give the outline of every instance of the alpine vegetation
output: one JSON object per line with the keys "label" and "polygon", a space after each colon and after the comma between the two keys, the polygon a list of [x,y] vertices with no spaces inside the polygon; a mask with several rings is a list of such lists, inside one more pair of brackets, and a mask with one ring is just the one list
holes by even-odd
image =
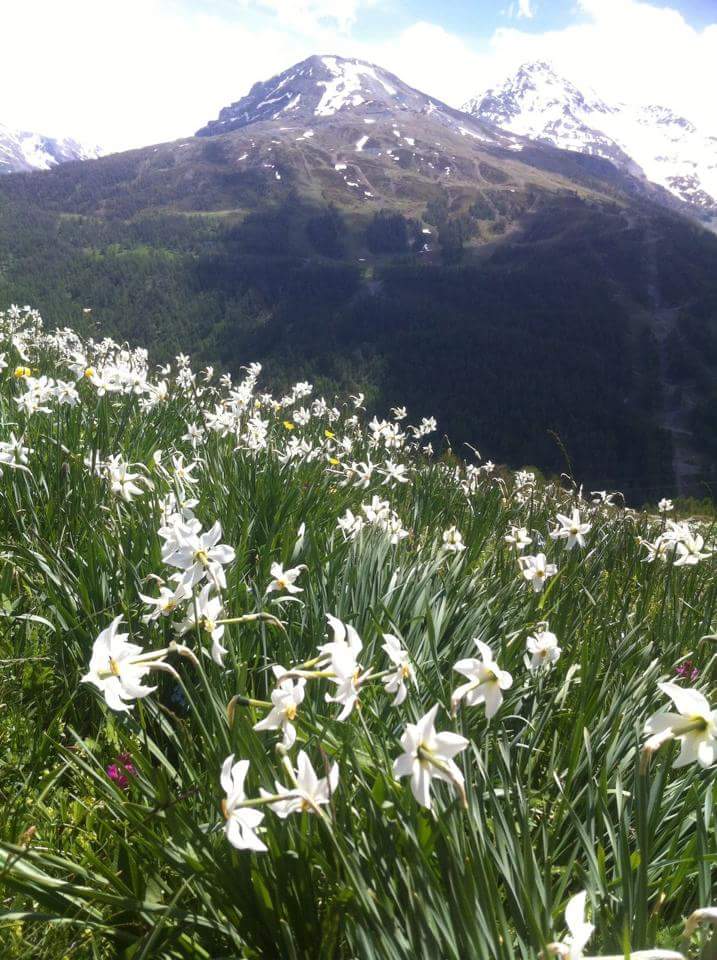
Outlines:
{"label": "alpine vegetation", "polygon": [[708,522],[626,507],[621,497],[500,469],[471,451],[470,463],[432,449],[433,417],[412,418],[400,407],[369,420],[360,394],[341,400],[319,397],[305,381],[281,397],[263,391],[260,366],[247,364],[240,379],[193,368],[187,355],[153,370],[145,351],[45,327],[35,310],[13,307],[0,315],[0,611],[2,956],[18,958],[265,958],[511,960],[554,957],[714,957],[717,739],[715,535]]}

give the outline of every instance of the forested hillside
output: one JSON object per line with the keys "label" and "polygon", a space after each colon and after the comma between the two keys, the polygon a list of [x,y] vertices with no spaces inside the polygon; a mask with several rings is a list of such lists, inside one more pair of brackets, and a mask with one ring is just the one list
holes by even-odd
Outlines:
{"label": "forested hillside", "polygon": [[[717,238],[685,217],[657,206],[606,161],[524,144],[519,152],[451,130],[436,131],[422,115],[407,138],[392,119],[374,123],[365,137],[355,117],[306,130],[263,123],[222,136],[196,138],[0,181],[0,300],[35,303],[51,321],[148,345],[159,361],[188,348],[202,361],[231,370],[258,359],[269,382],[279,388],[301,376],[329,395],[338,388],[365,393],[370,409],[403,400],[436,413],[456,453],[464,442],[483,444],[486,455],[514,466],[530,464],[549,472],[567,471],[588,485],[620,487],[635,502],[675,490],[674,461],[687,457],[689,494],[705,495],[714,476],[717,448],[713,398],[717,291]],[[690,421],[676,424],[671,411],[682,395]],[[671,310],[667,325],[656,320]]]}

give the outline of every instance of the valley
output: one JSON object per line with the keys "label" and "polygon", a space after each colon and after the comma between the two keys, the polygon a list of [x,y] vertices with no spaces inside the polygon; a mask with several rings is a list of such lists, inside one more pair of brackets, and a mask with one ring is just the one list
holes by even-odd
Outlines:
{"label": "valley", "polygon": [[[674,446],[686,437],[665,421],[662,402],[665,351],[689,351],[714,333],[700,317],[717,292],[717,238],[693,221],[665,191],[616,168],[609,160],[534,142],[452,109],[370,65],[333,58],[312,58],[257,87],[193,137],[36,173],[0,178],[0,296],[36,304],[59,325],[69,323],[146,345],[163,362],[187,347],[201,360],[234,371],[251,360],[261,361],[271,384],[280,388],[299,373],[329,396],[338,389],[364,393],[373,410],[403,399],[418,413],[436,413],[449,446],[460,455],[466,442],[486,448],[494,460],[556,474],[568,470],[587,485],[612,485],[639,502],[656,490],[704,495],[715,478],[714,440],[705,443],[707,401],[680,415],[694,436],[690,483],[673,475]],[[645,277],[648,270],[662,311],[684,306],[685,319],[666,335]]]}

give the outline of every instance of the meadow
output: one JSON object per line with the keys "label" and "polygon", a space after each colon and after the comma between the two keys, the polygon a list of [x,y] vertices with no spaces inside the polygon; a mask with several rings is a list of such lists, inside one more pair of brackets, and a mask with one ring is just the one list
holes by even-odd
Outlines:
{"label": "meadow", "polygon": [[322,398],[303,382],[281,397],[264,393],[259,365],[247,365],[238,379],[193,367],[185,355],[158,369],[143,350],[44,327],[36,311],[14,307],[0,314],[0,940],[3,958],[162,960],[240,958],[535,960],[539,957],[717,958],[715,771],[717,752],[714,530],[710,521],[683,517],[668,500],[651,510],[629,508],[618,493],[584,491],[571,477],[555,483],[493,465],[476,450],[434,453],[442,434],[429,411],[386,410],[384,419],[365,416],[363,397]]}

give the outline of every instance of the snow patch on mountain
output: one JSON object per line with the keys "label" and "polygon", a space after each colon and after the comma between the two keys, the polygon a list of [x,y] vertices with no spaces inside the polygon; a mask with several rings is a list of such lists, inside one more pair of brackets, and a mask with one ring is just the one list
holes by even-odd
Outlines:
{"label": "snow patch on mountain", "polygon": [[549,143],[557,147],[606,158],[622,169],[662,186],[682,200],[707,210],[717,210],[717,137],[700,131],[688,120],[659,105],[635,105],[607,102],[591,90],[579,89],[569,80],[557,74],[549,64],[541,61],[524,65],[501,85],[485,91],[465,104],[464,110],[477,118],[487,121],[522,137]]}
{"label": "snow patch on mountain", "polygon": [[254,84],[247,95],[220,111],[219,116],[197,132],[197,136],[212,136],[229,133],[255,123],[280,121],[284,123],[333,125],[343,121],[373,124],[389,121],[395,128],[395,137],[404,139],[409,146],[416,140],[412,130],[402,137],[404,125],[417,117],[426,118],[456,130],[461,125],[470,127],[472,136],[502,146],[507,140],[502,134],[427,96],[380,67],[357,59],[334,56],[312,56],[270,79]]}
{"label": "snow patch on mountain", "polygon": [[77,160],[94,159],[102,155],[98,147],[88,147],[70,138],[54,138],[31,132],[15,130],[0,123],[0,174],[27,172],[35,170],[47,170],[61,163]]}
{"label": "snow patch on mountain", "polygon": [[322,62],[332,75],[330,80],[318,80],[317,86],[324,87],[325,91],[314,113],[318,116],[330,116],[345,106],[359,107],[366,100],[362,95],[364,78],[368,78],[380,84],[389,96],[395,96],[398,91],[379,75],[373,66],[356,60],[352,61],[340,60],[335,57],[321,57]]}

